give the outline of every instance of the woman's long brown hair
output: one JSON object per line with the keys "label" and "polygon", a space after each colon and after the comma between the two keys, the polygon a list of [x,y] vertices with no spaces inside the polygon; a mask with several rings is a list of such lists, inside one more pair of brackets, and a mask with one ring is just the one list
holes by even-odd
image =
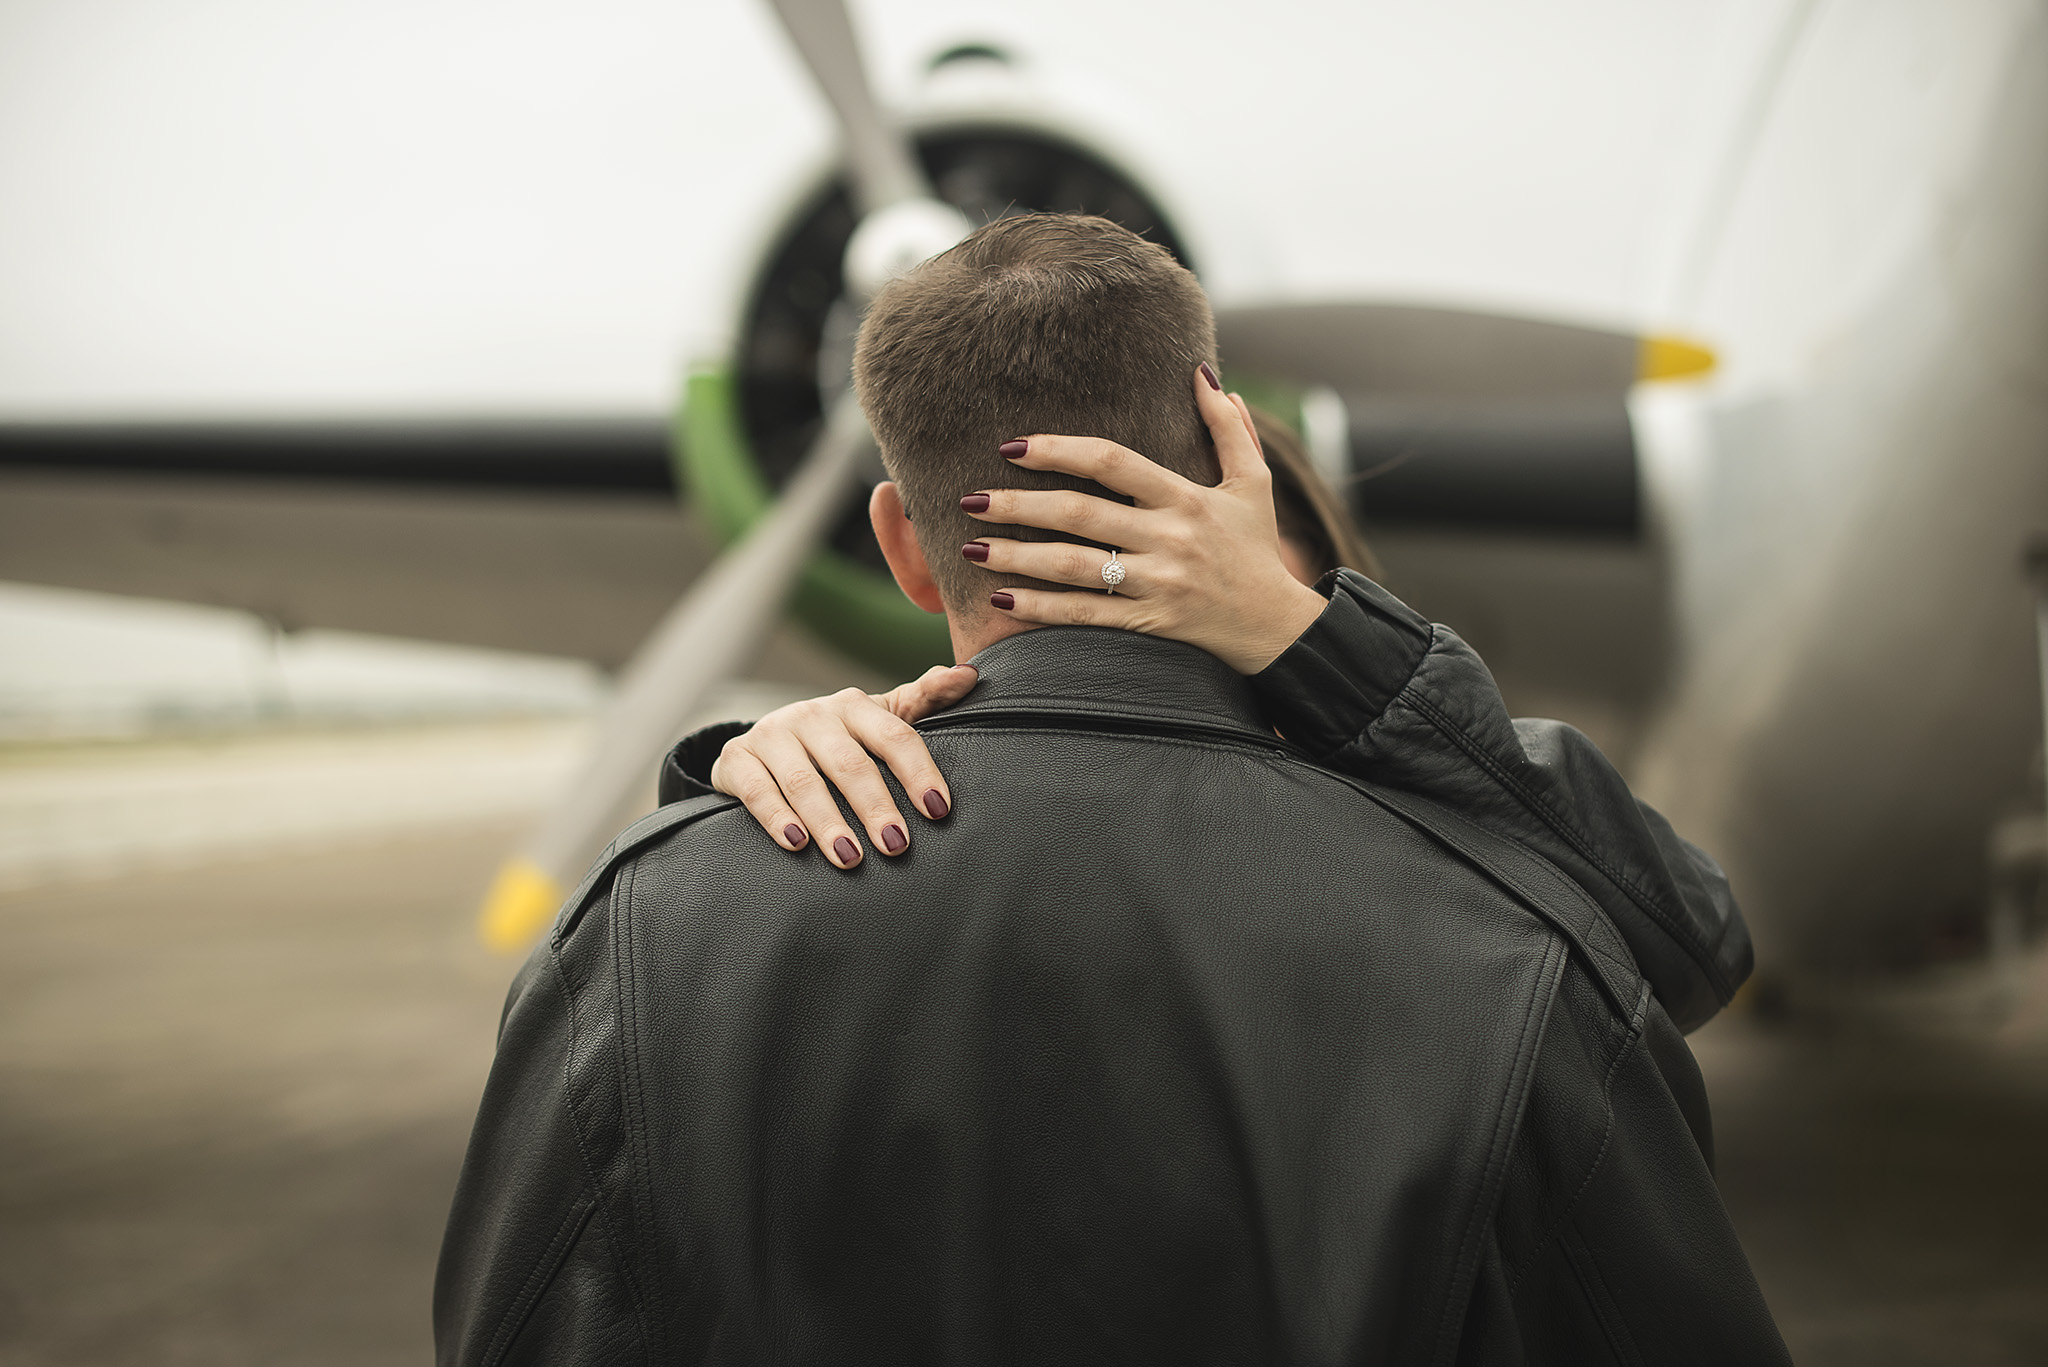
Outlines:
{"label": "woman's long brown hair", "polygon": [[1311,463],[1301,439],[1293,428],[1266,410],[1255,406],[1249,409],[1273,479],[1273,492],[1279,533],[1300,546],[1321,573],[1342,566],[1356,570],[1376,581],[1382,581],[1382,569],[1345,502]]}

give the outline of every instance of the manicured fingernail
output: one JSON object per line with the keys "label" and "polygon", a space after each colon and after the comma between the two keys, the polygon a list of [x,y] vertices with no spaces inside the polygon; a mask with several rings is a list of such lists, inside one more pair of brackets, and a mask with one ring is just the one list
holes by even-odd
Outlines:
{"label": "manicured fingernail", "polygon": [[886,852],[890,854],[900,853],[907,845],[907,839],[900,827],[892,824],[884,827],[881,838]]}
{"label": "manicured fingernail", "polygon": [[963,497],[960,501],[961,510],[972,514],[986,512],[990,505],[991,500],[989,495],[985,493],[975,493]]}
{"label": "manicured fingernail", "polygon": [[933,820],[942,819],[948,815],[950,808],[943,795],[935,788],[925,793],[921,804]]}
{"label": "manicured fingernail", "polygon": [[1012,594],[1006,591],[999,591],[992,594],[990,600],[993,606],[1006,611],[1014,609],[1014,598]]}
{"label": "manicured fingernail", "polygon": [[858,850],[852,841],[844,835],[836,839],[834,843],[834,849],[840,864],[844,867],[851,867],[858,860]]}
{"label": "manicured fingernail", "polygon": [[792,823],[785,827],[785,838],[792,849],[800,849],[804,847],[808,840],[807,832],[799,825]]}
{"label": "manicured fingernail", "polygon": [[999,454],[1009,460],[1017,460],[1026,455],[1028,450],[1028,441],[1024,439],[1013,439],[1000,445]]}
{"label": "manicured fingernail", "polygon": [[967,560],[979,563],[985,562],[989,559],[990,549],[987,543],[978,540],[969,542],[963,545],[961,553]]}
{"label": "manicured fingernail", "polygon": [[1199,366],[1200,373],[1213,389],[1220,392],[1222,388],[1219,377],[1216,371],[1208,362],[1204,361]]}

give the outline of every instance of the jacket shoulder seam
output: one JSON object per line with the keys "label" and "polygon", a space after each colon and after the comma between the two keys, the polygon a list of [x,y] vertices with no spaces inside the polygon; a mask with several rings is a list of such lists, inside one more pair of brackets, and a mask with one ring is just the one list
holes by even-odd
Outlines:
{"label": "jacket shoulder seam", "polygon": [[[1640,1002],[1644,982],[1638,965],[1591,943],[1591,933],[1604,926],[1615,935],[1603,911],[1584,889],[1532,850],[1483,829],[1430,801],[1397,791],[1376,791],[1362,781],[1338,772],[1336,777],[1424,832],[1480,870],[1538,920],[1558,932],[1580,953],[1618,1017],[1628,1018]],[[1591,916],[1584,928],[1574,924],[1521,875],[1531,870],[1552,886],[1566,904],[1574,904]],[[1511,862],[1523,866],[1520,870],[1508,867]]]}
{"label": "jacket shoulder seam", "polygon": [[1718,968],[1712,962],[1710,953],[1689,927],[1674,920],[1664,908],[1595,849],[1556,809],[1548,797],[1525,783],[1473,740],[1413,682],[1399,695],[1429,723],[1533,811],[1592,866],[1682,943],[1708,973],[1718,976]]}
{"label": "jacket shoulder seam", "polygon": [[562,1264],[594,1212],[596,1201],[587,1197],[575,1203],[559,1224],[542,1255],[504,1315],[482,1360],[483,1367],[497,1367],[516,1341],[538,1303],[559,1272]]}
{"label": "jacket shoulder seam", "polygon": [[1730,994],[1710,951],[1689,926],[1672,915],[1602,855],[1556,809],[1548,798],[1522,781],[1482,747],[1477,745],[1412,682],[1401,695],[1414,709],[1541,818],[1548,827],[1678,941],[1711,982],[1717,995],[1725,1002]]}
{"label": "jacket shoulder seam", "polygon": [[1507,1293],[1512,1297],[1552,1241],[1573,1221],[1586,1193],[1603,1168],[1614,1139],[1615,1119],[1612,1102],[1613,1084],[1623,1062],[1640,1043],[1642,1014],[1649,995],[1647,982],[1643,991],[1643,999],[1628,1026],[1628,1034],[1610,1061],[1603,1077],[1601,1096],[1606,1115],[1600,1147],[1571,1196],[1543,1234],[1534,1244],[1518,1269],[1511,1275]]}
{"label": "jacket shoulder seam", "polygon": [[[1535,908],[1545,903],[1524,881],[1499,867],[1499,860],[1482,858],[1409,809],[1411,798],[1388,791],[1354,775],[1319,764],[1294,747],[1267,749],[1252,741],[1155,732],[1095,731],[1065,727],[977,726],[964,724],[945,728],[950,734],[1094,734],[1131,737],[1143,741],[1226,754],[1255,756],[1275,764],[1309,772],[1354,791],[1411,828],[1416,828],[1453,850],[1521,902]],[[1565,896],[1591,912],[1594,925],[1608,924],[1604,913],[1586,891],[1535,852],[1460,820],[1486,841],[1506,846],[1536,865]],[[1592,944],[1583,931],[1539,910],[1535,917],[1555,929],[1562,929],[1570,943],[1595,963],[1603,961],[1632,981],[1641,978],[1639,966]],[[1625,991],[1614,986],[1609,973],[1594,973],[1613,998],[1618,1013],[1626,1015],[1633,988]]]}
{"label": "jacket shoulder seam", "polygon": [[1694,961],[1724,1005],[1733,994],[1711,952],[1690,926],[1672,915],[1606,859],[1555,811],[1548,799],[1501,766],[1484,748],[1476,745],[1412,682],[1398,695],[1435,728],[1533,811],[1562,839],[1672,936]]}
{"label": "jacket shoulder seam", "polygon": [[564,1105],[568,1112],[580,1162],[593,1193],[593,1213],[625,1288],[633,1310],[643,1348],[651,1341],[646,1305],[631,1265],[609,1221],[604,1219],[599,1209],[604,1201],[605,1188],[592,1158],[583,1118],[574,1103],[576,1040],[575,998],[561,965],[558,947],[549,945],[550,965],[564,995],[570,1041],[564,1057]]}
{"label": "jacket shoulder seam", "polygon": [[636,858],[620,869],[621,891],[615,895],[612,922],[617,971],[620,1041],[622,1149],[628,1166],[627,1185],[645,1227],[654,1228],[654,1198],[650,1165],[642,1161],[645,1136],[645,1082],[640,1069],[640,1035],[636,1004],[636,982],[632,938],[632,901],[640,861]]}
{"label": "jacket shoulder seam", "polygon": [[[1278,746],[1266,749],[1254,738],[1238,740],[1174,734],[1168,731],[1091,729],[1083,727],[1006,725],[978,725],[964,723],[943,728],[942,735],[992,734],[1011,735],[1040,734],[1104,736],[1240,755],[1251,755],[1309,768],[1322,775],[1344,781],[1342,777]],[[1114,723],[1114,718],[1104,718],[1106,722]]]}
{"label": "jacket shoulder seam", "polygon": [[1643,1359],[1599,1268],[1597,1258],[1574,1227],[1561,1243],[1567,1263],[1587,1302],[1597,1319],[1614,1359],[1622,1364],[1641,1364]]}
{"label": "jacket shoulder seam", "polygon": [[1569,954],[1564,937],[1551,928],[1548,932],[1543,966],[1524,1011],[1510,1083],[1502,1100],[1488,1145],[1486,1165],[1460,1240],[1451,1283],[1438,1319],[1436,1360],[1443,1364],[1453,1360],[1462,1332],[1464,1315],[1486,1230],[1493,1221],[1514,1136],[1518,1132],[1534,1072],[1534,1064]]}
{"label": "jacket shoulder seam", "polygon": [[575,889],[565,901],[549,937],[556,947],[576,928],[593,892],[620,862],[673,831],[722,809],[738,805],[738,800],[721,794],[712,794],[688,799],[659,808],[621,832],[600,854]]}

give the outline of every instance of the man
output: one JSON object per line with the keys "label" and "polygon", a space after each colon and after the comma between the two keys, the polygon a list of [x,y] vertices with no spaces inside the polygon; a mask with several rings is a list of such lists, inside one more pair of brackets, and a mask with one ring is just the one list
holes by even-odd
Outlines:
{"label": "man", "polygon": [[731,800],[705,796],[665,807],[616,841],[516,981],[449,1229],[435,1301],[442,1362],[1773,1362],[1785,1357],[1702,1156],[1705,1102],[1687,1049],[1600,904],[1550,862],[1446,808],[1313,765],[1266,723],[1242,674],[1194,647],[1104,628],[1026,628],[992,602],[988,572],[961,560],[963,495],[1061,482],[997,455],[1019,432],[1095,432],[1208,485],[1218,466],[1186,384],[1213,355],[1213,325],[1198,286],[1162,251],[1099,219],[1026,216],[993,224],[882,292],[862,329],[855,376],[892,475],[872,503],[877,535],[905,592],[946,612],[958,652],[981,670],[974,694],[922,728],[958,800],[904,855],[842,872],[773,845]]}

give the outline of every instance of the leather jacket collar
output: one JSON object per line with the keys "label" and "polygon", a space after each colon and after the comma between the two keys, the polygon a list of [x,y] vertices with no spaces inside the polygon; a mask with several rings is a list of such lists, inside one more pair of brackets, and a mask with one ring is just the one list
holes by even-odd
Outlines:
{"label": "leather jacket collar", "polygon": [[1026,719],[1096,721],[1147,731],[1206,734],[1287,750],[1294,748],[1275,734],[1261,712],[1247,679],[1198,647],[1118,629],[1079,626],[1037,628],[997,641],[972,659],[981,679],[964,701],[921,724],[921,730],[987,723],[1015,724]]}

